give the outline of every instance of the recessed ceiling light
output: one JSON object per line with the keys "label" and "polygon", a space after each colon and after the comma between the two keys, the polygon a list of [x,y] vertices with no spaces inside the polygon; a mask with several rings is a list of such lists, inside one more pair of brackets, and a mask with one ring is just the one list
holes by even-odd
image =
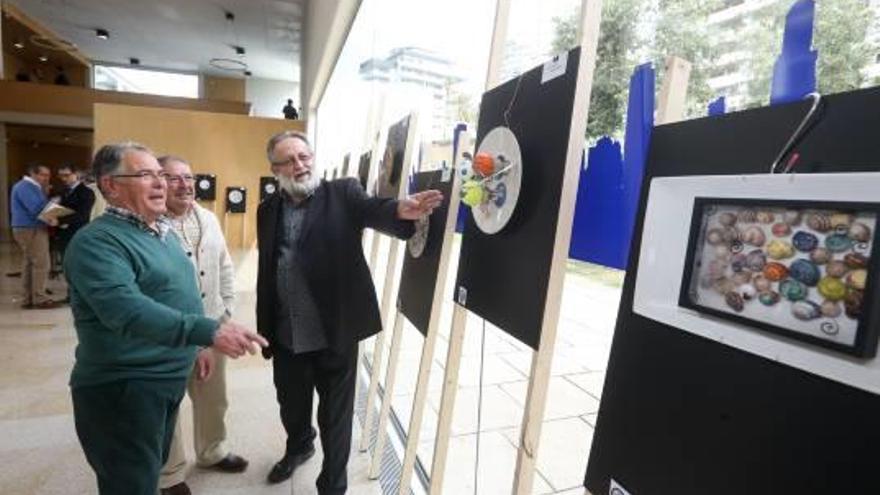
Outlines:
{"label": "recessed ceiling light", "polygon": [[129,60],[130,64],[133,65],[140,65],[141,62],[139,58],[133,57],[132,56]]}
{"label": "recessed ceiling light", "polygon": [[234,44],[233,48],[238,56],[244,56],[246,52],[245,48],[241,46],[235,45]]}
{"label": "recessed ceiling light", "polygon": [[248,70],[245,70],[244,73],[245,76],[248,77],[252,76],[252,72]]}
{"label": "recessed ceiling light", "polygon": [[108,40],[110,36],[109,32],[105,29],[101,28],[96,28],[95,33],[96,37],[103,40]]}
{"label": "recessed ceiling light", "polygon": [[13,45],[16,49],[23,49],[25,45],[24,44],[21,40],[17,40]]}
{"label": "recessed ceiling light", "polygon": [[40,55],[38,58],[39,61],[44,63],[48,61],[49,60],[48,56],[44,55]]}

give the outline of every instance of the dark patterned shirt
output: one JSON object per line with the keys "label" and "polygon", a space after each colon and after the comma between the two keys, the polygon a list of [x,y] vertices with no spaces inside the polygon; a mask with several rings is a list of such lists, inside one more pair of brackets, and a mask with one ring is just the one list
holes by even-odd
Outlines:
{"label": "dark patterned shirt", "polygon": [[297,354],[322,350],[328,347],[318,308],[311,292],[299,259],[297,246],[309,202],[308,200],[298,204],[285,198],[282,208],[282,219],[277,241],[278,254],[276,286],[278,304],[277,313],[278,320],[277,329],[277,338],[282,345]]}
{"label": "dark patterned shirt", "polygon": [[165,217],[160,217],[156,222],[156,228],[151,228],[142,216],[132,211],[125,208],[113,206],[108,206],[104,213],[123,220],[137,227],[141,230],[155,236],[164,241],[167,234],[171,229],[171,225]]}

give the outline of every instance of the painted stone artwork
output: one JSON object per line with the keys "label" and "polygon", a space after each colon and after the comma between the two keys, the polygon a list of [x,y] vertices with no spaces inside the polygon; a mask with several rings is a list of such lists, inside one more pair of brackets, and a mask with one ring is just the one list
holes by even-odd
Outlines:
{"label": "painted stone artwork", "polygon": [[879,215],[873,211],[842,211],[804,207],[752,205],[744,204],[729,205],[707,201],[701,206],[695,206],[695,212],[703,211],[699,235],[695,237],[698,249],[695,259],[696,276],[690,274],[689,296],[694,305],[718,312],[736,315],[739,322],[748,321],[821,339],[845,342],[845,336],[852,336],[861,323],[865,310],[866,291],[871,290],[869,278],[874,239]]}

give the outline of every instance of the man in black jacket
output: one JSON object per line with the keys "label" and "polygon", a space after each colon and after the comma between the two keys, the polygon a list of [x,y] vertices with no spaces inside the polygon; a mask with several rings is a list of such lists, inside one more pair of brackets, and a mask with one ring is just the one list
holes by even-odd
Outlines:
{"label": "man in black jacket", "polygon": [[353,178],[326,182],[313,175],[313,154],[307,136],[287,130],[272,137],[267,144],[267,155],[279,185],[278,191],[264,200],[258,210],[258,232],[257,329],[271,343],[263,355],[273,358],[274,381],[283,425],[287,433],[286,454],[269,472],[268,481],[275,484],[290,478],[295,468],[313,455],[315,432],[312,426],[312,398],[316,389],[319,396],[318,421],[324,458],[317,486],[320,495],[344,494],[347,488],[347,466],[350,448],[357,360],[357,342],[381,331],[381,324],[375,289],[363,253],[361,241],[363,228],[370,227],[400,238],[408,238],[414,231],[413,220],[429,214],[443,199],[438,191],[422,192],[400,201],[367,197],[357,180]]}
{"label": "man in black jacket", "polygon": [[77,231],[89,222],[91,210],[95,200],[94,193],[82,180],[85,173],[74,169],[68,165],[62,165],[56,173],[65,186],[59,205],[72,209],[73,213],[59,218],[59,229],[57,235],[60,250],[62,258],[67,245]]}

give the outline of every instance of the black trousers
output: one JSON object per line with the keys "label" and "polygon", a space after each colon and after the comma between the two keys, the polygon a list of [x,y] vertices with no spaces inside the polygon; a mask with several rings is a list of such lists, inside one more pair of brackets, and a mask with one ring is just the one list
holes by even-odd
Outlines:
{"label": "black trousers", "polygon": [[185,392],[186,380],[124,380],[101,385],[72,388],[72,394],[76,431],[88,462],[96,474],[99,494],[104,495],[155,495],[158,490],[159,473],[167,458],[180,402]]}
{"label": "black trousers", "polygon": [[319,397],[318,424],[324,456],[322,470],[317,482],[318,493],[322,495],[343,495],[347,488],[347,467],[351,446],[357,360],[356,345],[344,353],[328,350],[299,354],[293,354],[290,350],[275,346],[273,350],[273,372],[281,419],[287,434],[286,455],[291,456],[307,451],[312,447],[315,435],[312,425],[313,395],[316,389]]}

